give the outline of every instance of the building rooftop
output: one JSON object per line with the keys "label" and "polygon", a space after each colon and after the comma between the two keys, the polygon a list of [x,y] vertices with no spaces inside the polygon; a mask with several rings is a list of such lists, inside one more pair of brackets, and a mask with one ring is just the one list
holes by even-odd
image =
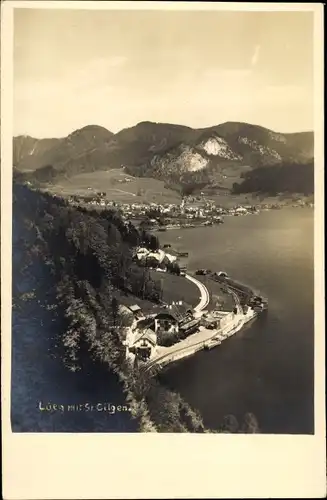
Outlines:
{"label": "building rooftop", "polygon": [[162,315],[169,315],[176,319],[179,322],[184,319],[187,314],[190,313],[194,314],[192,310],[187,304],[183,303],[181,304],[173,304],[169,306],[166,308],[164,308],[158,312],[157,316]]}
{"label": "building rooftop", "polygon": [[129,309],[133,312],[141,311],[141,307],[138,305],[137,304],[129,306]]}
{"label": "building rooftop", "polygon": [[132,346],[133,345],[137,342],[143,339],[147,340],[154,345],[156,344],[157,340],[157,336],[155,332],[152,329],[148,328],[147,329],[139,331],[137,331],[132,342]]}
{"label": "building rooftop", "polygon": [[145,329],[149,328],[154,327],[154,318],[152,317],[147,317],[143,319],[142,318],[139,322],[138,320],[137,327],[139,329]]}

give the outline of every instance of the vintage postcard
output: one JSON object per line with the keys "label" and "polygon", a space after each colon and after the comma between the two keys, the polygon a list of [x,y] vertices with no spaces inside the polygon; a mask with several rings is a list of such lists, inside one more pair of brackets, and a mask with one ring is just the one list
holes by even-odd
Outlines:
{"label": "vintage postcard", "polygon": [[[305,4],[146,2],[3,2],[2,6],[2,118],[2,340],[4,365],[5,499],[45,498],[304,497],[325,493],[324,420],[323,211],[323,48],[322,5]],[[160,476],[168,460],[171,471],[162,485]],[[90,486],[75,478],[87,476],[92,467]],[[238,482],[231,471],[242,471]],[[44,477],[58,477],[57,485]]]}

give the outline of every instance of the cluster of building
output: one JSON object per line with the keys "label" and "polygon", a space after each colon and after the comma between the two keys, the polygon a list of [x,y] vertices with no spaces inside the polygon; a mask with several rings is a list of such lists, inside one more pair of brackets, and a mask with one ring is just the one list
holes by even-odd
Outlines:
{"label": "cluster of building", "polygon": [[258,209],[253,205],[238,206],[231,208],[224,208],[216,205],[212,202],[205,201],[194,203],[188,203],[183,199],[180,204],[159,204],[153,203],[147,204],[140,204],[136,203],[130,204],[121,204],[119,207],[124,216],[132,220],[138,220],[142,223],[147,225],[148,228],[162,230],[169,229],[175,227],[189,227],[206,226],[223,223],[223,216],[230,215],[243,215],[257,213]]}
{"label": "cluster of building", "polygon": [[159,230],[164,230],[179,227],[194,227],[200,225],[210,225],[223,222],[221,216],[221,210],[207,203],[205,206],[195,205],[186,205],[184,201],[179,204],[161,204],[151,203],[147,205],[143,204],[129,204],[121,205],[120,208],[124,216],[139,223],[148,229]]}
{"label": "cluster of building", "polygon": [[160,349],[165,344],[164,340],[174,339],[167,345],[172,345],[179,341],[175,339],[184,339],[202,329],[208,329],[222,331],[231,325],[235,320],[235,312],[214,311],[210,312],[196,312],[181,301],[177,303],[173,303],[164,307],[155,313],[147,316],[143,315],[139,306],[131,306],[135,319],[132,326],[128,328],[124,343],[126,350],[126,359],[133,363],[136,358],[141,361],[146,362],[160,354]]}
{"label": "cluster of building", "polygon": [[[124,203],[111,201],[107,200],[105,192],[97,192],[89,195],[79,196],[73,195],[68,199],[71,204],[77,204],[84,203],[90,206],[106,208],[114,208],[120,211],[123,218],[136,222],[142,223],[146,223],[149,228],[165,230],[174,227],[193,227],[201,225],[205,226],[222,223],[223,221],[223,216],[236,216],[252,214],[256,214],[262,210],[279,209],[283,207],[280,202],[276,203],[262,204],[259,206],[247,204],[234,206],[229,208],[218,206],[213,202],[203,198],[199,199],[190,197],[182,199],[180,203],[166,203],[166,204],[143,202]],[[298,200],[291,205],[294,206],[314,206],[308,201]],[[121,182],[128,182],[131,180],[127,177]]]}
{"label": "cluster of building", "polygon": [[214,329],[218,330],[224,328],[233,321],[235,312],[230,312],[214,310],[209,313],[203,313],[201,320],[203,326],[208,329]]}
{"label": "cluster of building", "polygon": [[135,253],[135,259],[139,262],[151,266],[152,263],[159,265],[160,264],[164,265],[168,265],[173,263],[177,261],[177,256],[171,254],[161,249],[153,251],[143,247],[139,247]]}
{"label": "cluster of building", "polygon": [[[259,206],[246,204],[234,206],[229,208],[217,206],[212,202],[204,199],[192,201],[183,199],[180,203],[175,204],[171,203],[164,204],[140,202],[126,203],[116,202],[107,200],[106,193],[99,192],[88,196],[69,196],[69,202],[73,205],[77,205],[84,204],[93,208],[112,209],[119,211],[121,217],[126,223],[131,222],[137,227],[150,231],[165,231],[176,228],[193,228],[201,226],[212,226],[216,224],[220,224],[224,222],[224,216],[243,216],[253,214],[257,214],[263,210],[282,209],[281,203],[262,204]],[[313,203],[307,201],[299,200],[290,205],[296,207],[313,207]]]}
{"label": "cluster of building", "polygon": [[116,203],[112,201],[107,201],[105,192],[96,192],[98,193],[87,195],[72,195],[68,197],[68,201],[71,205],[75,205],[77,206],[81,204],[81,203],[85,204],[89,206],[100,207],[115,207]]}
{"label": "cluster of building", "polygon": [[126,348],[126,358],[132,362],[137,358],[143,361],[147,361],[155,356],[163,338],[176,337],[177,335],[181,338],[185,338],[193,333],[199,328],[201,321],[201,315],[196,313],[181,301],[163,307],[154,314],[146,316],[140,316],[141,309],[136,306],[132,307],[137,315],[137,319],[128,330],[124,343]]}
{"label": "cluster of building", "polygon": [[190,202],[184,199],[180,203],[172,204],[174,203],[159,204],[154,202],[150,203],[143,202],[123,203],[110,201],[106,199],[106,193],[99,192],[91,195],[73,195],[69,197],[68,201],[73,204],[79,202],[83,202],[89,205],[95,205],[105,207],[115,207],[120,210],[125,217],[132,219],[146,217],[154,213],[157,218],[167,219],[166,223],[172,222],[168,219],[182,218],[187,220],[198,219],[202,220],[209,219],[219,222],[221,221],[221,216],[224,215],[252,210],[255,207],[237,207],[233,209],[218,207],[212,202],[203,200],[199,201]]}

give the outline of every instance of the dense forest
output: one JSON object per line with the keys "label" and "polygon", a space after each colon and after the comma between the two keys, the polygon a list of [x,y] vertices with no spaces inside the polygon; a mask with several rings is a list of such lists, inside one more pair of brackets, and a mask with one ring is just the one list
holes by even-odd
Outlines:
{"label": "dense forest", "polygon": [[[133,259],[134,248],[142,242],[156,247],[158,243],[143,231],[138,231],[132,224],[123,222],[118,212],[113,210],[93,211],[70,206],[64,199],[41,192],[15,182],[13,193],[14,215],[23,221],[24,225],[33,237],[34,244],[27,245],[23,237],[19,244],[25,246],[26,267],[36,259],[42,259],[55,279],[57,303],[52,305],[61,309],[63,316],[63,329],[57,332],[56,344],[62,360],[69,371],[83,370],[83,360],[105,363],[110,371],[118,376],[133,416],[138,422],[140,431],[165,432],[212,432],[205,428],[200,415],[195,411],[177,394],[160,384],[157,378],[145,374],[136,363],[132,368],[125,360],[124,333],[127,319],[120,311],[120,299],[127,296],[138,297],[154,303],[160,303],[160,284],[152,279],[147,270],[138,266]],[[258,426],[253,415],[247,414],[242,425],[238,424],[233,417],[227,417],[215,432],[258,432]]]}
{"label": "dense forest", "polygon": [[245,173],[242,176],[244,180],[239,184],[234,182],[233,189],[234,194],[253,192],[263,193],[274,196],[280,193],[300,193],[308,196],[314,192],[314,161],[306,163],[285,163],[278,165],[271,165],[263,167],[259,167]]}

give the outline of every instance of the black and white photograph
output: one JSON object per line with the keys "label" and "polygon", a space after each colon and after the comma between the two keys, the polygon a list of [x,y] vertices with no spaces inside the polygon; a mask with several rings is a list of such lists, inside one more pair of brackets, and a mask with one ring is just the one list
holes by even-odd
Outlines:
{"label": "black and white photograph", "polygon": [[4,467],[4,497],[8,500],[59,498],[294,498],[323,497],[326,491],[324,351],[324,186],[323,113],[323,5],[274,3],[78,1],[9,1],[1,4],[1,231],[2,419]]}
{"label": "black and white photograph", "polygon": [[14,13],[13,97],[13,190],[11,420],[12,432],[211,433],[314,434],[314,209],[313,12],[65,10],[15,8]]}

